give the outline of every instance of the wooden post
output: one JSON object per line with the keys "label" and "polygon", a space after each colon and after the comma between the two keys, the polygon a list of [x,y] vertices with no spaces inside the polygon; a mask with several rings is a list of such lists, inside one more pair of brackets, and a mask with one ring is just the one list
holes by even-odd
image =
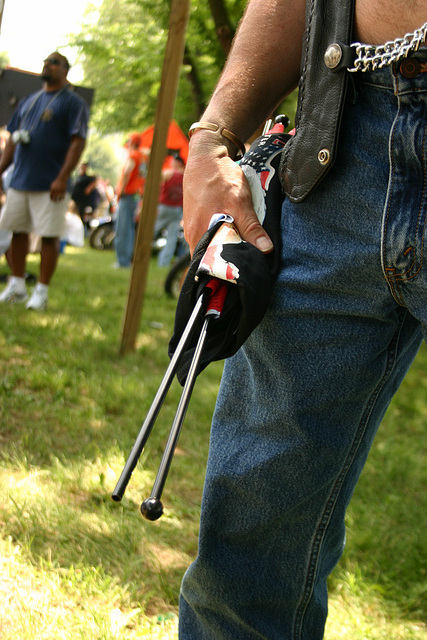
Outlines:
{"label": "wooden post", "polygon": [[127,303],[123,324],[120,351],[121,355],[135,348],[135,343],[140,321],[151,255],[151,245],[157,208],[162,168],[166,152],[166,140],[170,121],[172,120],[180,70],[184,51],[186,30],[188,21],[190,0],[172,0],[169,24],[169,31],[165,54],[160,91],[157,105],[153,139],[136,242]]}
{"label": "wooden post", "polygon": [[4,0],[0,0],[0,32],[1,34],[2,17],[3,17],[4,7]]}

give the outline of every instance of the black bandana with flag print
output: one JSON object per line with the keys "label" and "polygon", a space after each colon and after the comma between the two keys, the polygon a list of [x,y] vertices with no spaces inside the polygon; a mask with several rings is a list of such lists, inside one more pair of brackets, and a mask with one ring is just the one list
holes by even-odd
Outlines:
{"label": "black bandana with flag print", "polygon": [[[199,242],[196,248],[178,300],[175,319],[174,332],[169,344],[169,356],[173,355],[195,305],[201,295],[209,295],[208,284],[213,277],[227,283],[227,290],[222,310],[216,319],[210,322],[198,372],[204,369],[210,362],[230,357],[239,349],[264,316],[279,268],[280,252],[280,224],[283,195],[278,173],[281,154],[290,134],[272,131],[257,139],[241,160],[240,165],[251,187],[254,208],[258,218],[273,242],[274,251],[265,255],[254,246],[242,240],[234,226],[232,218],[220,214],[213,216],[209,229]],[[202,313],[196,323],[191,337],[177,369],[177,376],[180,383],[184,385],[204,320]]]}

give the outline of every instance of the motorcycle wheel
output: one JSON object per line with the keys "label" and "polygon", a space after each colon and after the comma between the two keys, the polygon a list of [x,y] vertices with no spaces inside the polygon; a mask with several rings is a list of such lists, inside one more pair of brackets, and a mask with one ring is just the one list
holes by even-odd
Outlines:
{"label": "motorcycle wheel", "polygon": [[166,294],[173,298],[177,299],[178,298],[191,261],[190,253],[187,253],[176,261],[169,271],[165,280],[164,287]]}
{"label": "motorcycle wheel", "polygon": [[92,230],[89,236],[89,243],[92,248],[99,250],[113,249],[114,230],[114,226],[111,224],[106,224],[98,227]]}

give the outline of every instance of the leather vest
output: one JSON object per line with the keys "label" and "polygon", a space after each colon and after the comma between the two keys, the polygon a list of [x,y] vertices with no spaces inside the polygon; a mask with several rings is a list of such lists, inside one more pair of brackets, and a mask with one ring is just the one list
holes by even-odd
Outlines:
{"label": "leather vest", "polygon": [[280,177],[283,189],[292,202],[301,202],[318,183],[333,164],[336,154],[340,124],[344,103],[348,77],[346,69],[351,63],[352,50],[348,47],[352,37],[355,0],[307,0],[306,19],[306,27],[303,42],[298,102],[295,122],[296,132],[286,145],[283,154],[280,167]]}

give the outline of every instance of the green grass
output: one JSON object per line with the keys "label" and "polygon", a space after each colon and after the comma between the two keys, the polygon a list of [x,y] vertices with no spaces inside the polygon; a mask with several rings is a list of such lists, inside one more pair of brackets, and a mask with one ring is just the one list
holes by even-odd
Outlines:
{"label": "green grass", "polygon": [[[184,570],[196,555],[199,509],[208,445],[209,427],[222,367],[216,362],[199,376],[163,496],[166,513],[158,522],[148,523],[138,514],[141,501],[149,495],[182,388],[174,383],[122,503],[114,503],[110,496],[168,363],[167,345],[173,326],[175,303],[163,294],[164,273],[152,260],[136,351],[120,358],[119,351],[122,321],[128,290],[129,272],[113,270],[113,253],[69,248],[61,258],[51,289],[49,310],[45,313],[28,312],[20,306],[0,307],[0,602],[0,640],[82,639],[88,640],[176,638],[179,586]],[[330,580],[331,601],[326,638],[353,640],[427,640],[427,555],[426,551],[427,501],[426,492],[427,350],[423,347],[384,421],[348,513],[348,540],[344,557]],[[38,260],[32,256],[28,270],[38,271]]]}

